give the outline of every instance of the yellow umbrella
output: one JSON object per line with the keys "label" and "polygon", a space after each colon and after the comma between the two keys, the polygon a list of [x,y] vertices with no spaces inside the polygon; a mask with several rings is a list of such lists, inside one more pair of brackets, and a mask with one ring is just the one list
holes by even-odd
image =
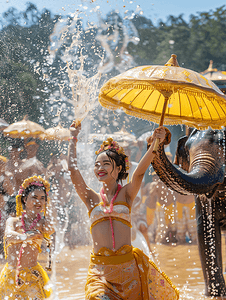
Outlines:
{"label": "yellow umbrella", "polygon": [[126,132],[125,126],[123,126],[120,131],[117,131],[113,133],[107,133],[103,134],[99,133],[93,133],[89,135],[89,139],[100,141],[102,141],[108,138],[108,137],[112,137],[114,139],[118,141],[125,141],[132,142],[136,142],[136,136],[131,133],[127,131]]}
{"label": "yellow umbrella", "polygon": [[168,62],[163,66],[156,65],[150,66],[142,66],[134,68],[109,80],[101,89],[99,95],[99,101],[104,107],[115,110],[121,107],[125,112],[136,117],[143,118],[155,122],[160,122],[160,126],[164,123],[169,125],[178,124],[183,124],[200,129],[206,129],[209,125],[213,128],[218,129],[225,125],[226,121],[226,97],[214,83],[198,73],[191,70],[179,67],[176,57],[177,56],[173,54]]}
{"label": "yellow umbrella", "polygon": [[[179,67],[175,54],[173,54],[168,62],[163,66],[156,65],[152,66],[142,66],[134,68],[109,80],[101,89],[99,95],[99,101],[103,106],[114,110],[120,107],[127,113],[136,117],[147,119],[156,123],[162,126],[163,122],[168,125],[179,124],[183,124],[200,129],[205,129],[210,126],[215,129],[219,129],[226,124],[226,98],[219,88],[211,81],[198,73],[191,70]],[[158,147],[156,142],[155,150]]]}
{"label": "yellow umbrella", "polygon": [[25,118],[21,121],[11,124],[6,128],[3,131],[3,132],[5,136],[9,136],[13,138],[17,138],[24,137],[26,138],[31,137],[37,137],[41,134],[45,132],[45,129],[40,125],[34,122],[28,120],[27,117],[23,117]]}
{"label": "yellow umbrella", "polygon": [[211,59],[210,62],[208,69],[200,73],[208,79],[213,81],[220,89],[225,95],[226,92],[226,71],[219,71],[218,69],[214,68],[213,67],[213,62]]}
{"label": "yellow umbrella", "polygon": [[213,81],[217,81],[226,80],[226,72],[224,71],[219,71],[218,69],[214,68],[213,67],[213,62],[211,59],[210,62],[208,69],[200,73],[201,74],[207,78],[208,79]]}
{"label": "yellow umbrella", "polygon": [[126,132],[125,126],[123,126],[120,131],[114,132],[113,134],[114,138],[118,141],[121,140],[125,141],[136,142],[136,136],[131,133],[127,131]]}
{"label": "yellow umbrella", "polygon": [[40,136],[41,139],[54,140],[59,140],[64,141],[68,140],[69,137],[70,139],[70,130],[65,128],[63,128],[60,124],[55,127],[51,128],[48,128],[45,132],[45,133]]}
{"label": "yellow umbrella", "polygon": [[110,137],[117,141],[123,148],[126,147],[138,144],[137,143],[136,136],[131,133],[127,131],[126,132],[125,126],[123,126],[120,131],[117,131],[113,133],[107,133],[103,134],[99,133],[94,133],[89,135],[89,140],[91,141],[95,140],[96,141],[103,141]]}

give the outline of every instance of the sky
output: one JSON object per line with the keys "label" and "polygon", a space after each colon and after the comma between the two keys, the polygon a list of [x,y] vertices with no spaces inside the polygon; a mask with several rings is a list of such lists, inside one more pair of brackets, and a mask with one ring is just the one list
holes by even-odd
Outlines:
{"label": "sky", "polygon": [[37,8],[41,10],[45,8],[49,9],[54,14],[58,14],[63,15],[75,12],[77,9],[86,11],[87,15],[92,19],[95,14],[94,10],[98,10],[104,16],[113,9],[118,10],[122,15],[129,11],[133,10],[146,17],[151,19],[154,24],[157,24],[159,18],[166,22],[167,16],[172,15],[176,16],[183,14],[185,20],[189,21],[189,16],[198,12],[210,11],[225,5],[225,1],[217,0],[191,0],[187,1],[177,0],[110,0],[41,0],[0,0],[0,13],[4,12],[11,7],[14,7],[20,11],[26,9],[26,3],[29,2],[36,4]]}

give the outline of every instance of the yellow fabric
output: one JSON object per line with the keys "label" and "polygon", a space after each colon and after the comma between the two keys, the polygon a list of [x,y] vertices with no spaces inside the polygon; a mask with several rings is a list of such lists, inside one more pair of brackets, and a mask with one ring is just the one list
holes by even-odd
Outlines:
{"label": "yellow fabric", "polygon": [[153,224],[155,216],[155,209],[156,208],[152,209],[147,206],[146,209],[146,217],[148,226],[151,226],[149,225]]}
{"label": "yellow fabric", "polygon": [[21,196],[23,196],[18,194],[16,197],[16,214],[17,216],[21,216],[23,211],[22,203],[21,200]]}
{"label": "yellow fabric", "polygon": [[146,203],[145,202],[147,198],[148,197],[144,195],[143,197],[142,195],[142,203]]}
{"label": "yellow fabric", "polygon": [[[100,203],[94,206],[88,213],[91,220],[90,232],[92,232],[92,228],[97,224],[103,221],[110,220],[110,219],[119,221],[128,226],[131,228],[132,227],[131,222],[131,209],[129,205],[127,203],[123,202],[116,202],[114,205],[113,211],[110,213],[105,213],[105,209],[104,204],[105,203],[101,202]],[[119,206],[120,205],[124,207],[129,210],[126,212],[122,212],[120,209],[118,213],[117,210],[117,206]],[[99,211],[94,211],[95,208],[99,209]]]}
{"label": "yellow fabric", "polygon": [[187,204],[183,204],[179,202],[177,202],[177,211],[178,211],[177,215],[178,219],[182,219],[183,217],[183,209],[184,207],[188,207],[190,212],[190,219],[193,220],[195,219],[195,214],[194,209],[195,205],[195,201],[192,202]]}
{"label": "yellow fabric", "polygon": [[127,179],[127,183],[128,185],[130,178],[129,180],[129,175],[128,173]]}
{"label": "yellow fabric", "polygon": [[92,254],[91,258],[85,290],[86,294],[86,300],[92,300],[103,299],[104,295],[106,299],[117,300],[125,299],[130,300],[160,300],[164,299],[171,300],[175,300],[179,299],[179,293],[165,274],[160,272],[153,262],[149,261],[148,257],[139,249],[131,246],[125,245],[115,252],[113,250],[106,248],[101,248],[97,254]]}
{"label": "yellow fabric", "polygon": [[16,268],[9,266],[7,262],[0,275],[0,299],[6,299],[10,300],[19,299],[27,300],[32,299],[43,299],[47,298],[51,295],[52,291],[51,289],[46,287],[47,282],[48,283],[49,279],[47,274],[40,264],[37,264],[35,267],[27,268],[20,269],[19,284],[18,288],[15,281],[16,275]]}
{"label": "yellow fabric", "polygon": [[99,250],[98,255],[92,254],[91,253],[90,260],[91,258],[91,263],[98,264],[107,265],[111,264],[112,265],[117,265],[122,263],[127,262],[133,259],[134,257],[133,258],[132,248],[129,246],[125,246],[124,249],[125,254],[122,253],[120,248],[118,251],[114,251],[104,247]]}

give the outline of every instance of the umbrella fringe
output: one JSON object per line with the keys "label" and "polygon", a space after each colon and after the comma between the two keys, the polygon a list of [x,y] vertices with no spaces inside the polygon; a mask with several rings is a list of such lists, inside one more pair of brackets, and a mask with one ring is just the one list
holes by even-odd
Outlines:
{"label": "umbrella fringe", "polygon": [[[211,124],[211,126],[209,124],[208,120],[206,120],[206,124],[204,124],[202,119],[198,120],[196,119],[192,120],[192,117],[189,121],[189,119],[185,120],[184,118],[175,117],[175,119],[168,119],[166,113],[164,121],[164,125],[186,125],[190,127],[194,127],[198,129],[199,130],[205,130],[209,128],[207,127],[211,127],[212,129],[222,129],[222,120],[218,120],[217,119],[215,124]],[[147,112],[141,112],[133,110],[131,110],[121,106],[120,108],[127,114],[128,114],[134,117],[144,119],[151,122],[158,123],[159,121],[159,116],[161,115],[154,117],[156,116],[151,115],[151,113],[147,114]],[[119,108],[119,106],[114,104],[109,105],[109,101],[107,101],[102,98],[101,99],[101,105],[106,108],[108,109],[115,110]],[[226,117],[223,123],[226,124]],[[199,124],[199,122],[202,123],[202,124]]]}

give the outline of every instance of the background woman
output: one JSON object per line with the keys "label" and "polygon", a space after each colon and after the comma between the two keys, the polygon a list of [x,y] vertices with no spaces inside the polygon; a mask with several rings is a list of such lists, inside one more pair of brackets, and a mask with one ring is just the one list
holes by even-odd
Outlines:
{"label": "background woman", "polygon": [[38,253],[41,252],[41,245],[44,238],[49,239],[51,234],[54,232],[53,225],[50,220],[50,211],[46,210],[47,206],[48,193],[50,186],[48,182],[39,176],[34,176],[25,180],[19,190],[16,200],[17,217],[9,217],[6,223],[5,236],[5,255],[7,259],[7,262],[2,271],[0,277],[0,299],[43,299],[49,297],[52,289],[44,288],[49,279],[47,274],[37,261]]}
{"label": "background woman", "polygon": [[153,143],[139,163],[129,183],[122,187],[119,182],[127,177],[129,164],[128,158],[125,154],[123,148],[110,138],[102,144],[100,149],[96,153],[97,155],[94,168],[94,172],[98,180],[104,184],[99,194],[87,186],[77,166],[76,147],[77,137],[82,125],[76,126],[74,122],[71,126],[71,136],[69,148],[69,161],[68,163],[72,181],[78,194],[87,207],[91,221],[91,230],[93,242],[93,251],[91,258],[86,286],[86,299],[92,300],[97,299],[113,300],[126,299],[130,300],[135,299],[139,300],[158,299],[178,299],[178,292],[172,285],[169,279],[166,275],[160,273],[154,263],[149,261],[148,257],[140,250],[131,246],[131,210],[132,204],[140,188],[143,177],[154,156],[153,151],[153,145],[157,137],[162,143],[165,136],[165,129],[162,127],[155,130],[153,137]]}

